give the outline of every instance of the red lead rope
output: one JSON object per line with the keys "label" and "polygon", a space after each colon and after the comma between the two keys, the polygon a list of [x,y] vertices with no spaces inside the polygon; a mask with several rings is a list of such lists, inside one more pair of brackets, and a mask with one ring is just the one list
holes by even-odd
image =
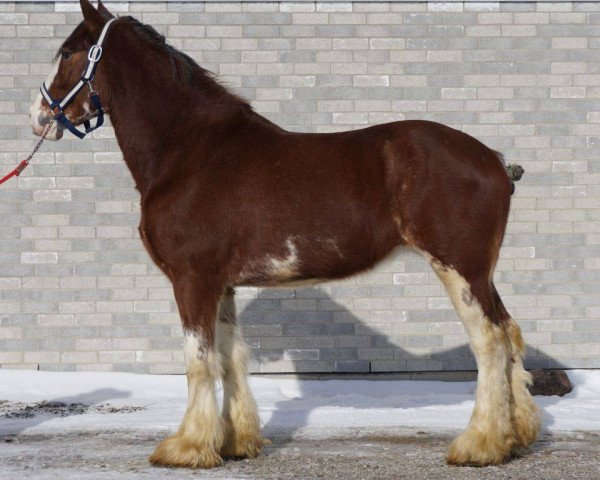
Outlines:
{"label": "red lead rope", "polygon": [[27,167],[29,163],[28,160],[22,160],[17,167],[8,174],[1,179],[0,180],[0,185],[2,184],[14,176],[19,176],[22,171]]}
{"label": "red lead rope", "polygon": [[0,185],[4,183],[8,180],[14,176],[19,176],[24,169],[28,166],[30,161],[41,146],[44,141],[46,136],[54,122],[54,119],[51,123],[47,124],[41,137],[37,144],[30,155],[25,159],[20,162],[17,167],[5,176],[0,179]]}

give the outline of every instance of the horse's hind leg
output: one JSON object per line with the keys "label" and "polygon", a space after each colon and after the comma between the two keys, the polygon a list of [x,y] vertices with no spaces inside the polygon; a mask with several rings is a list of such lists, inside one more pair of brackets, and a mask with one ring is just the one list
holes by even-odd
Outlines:
{"label": "horse's hind leg", "polygon": [[432,266],[444,284],[459,316],[469,335],[478,366],[478,377],[475,407],[467,430],[454,440],[450,448],[447,458],[448,463],[462,465],[472,464],[480,466],[500,463],[509,457],[515,444],[515,440],[511,418],[511,395],[509,375],[511,347],[508,333],[495,314],[490,282],[487,275],[467,279],[452,267],[433,261]]}
{"label": "horse's hind leg", "polygon": [[504,320],[502,325],[506,328],[511,348],[510,381],[512,396],[511,413],[515,439],[515,443],[512,454],[517,455],[521,453],[523,449],[531,445],[537,439],[541,426],[541,418],[539,410],[527,388],[531,381],[531,374],[524,369],[523,362],[523,356],[525,352],[525,346],[519,325],[512,319],[506,310],[493,284],[492,291],[496,309]]}
{"label": "horse's hind leg", "polygon": [[219,413],[215,389],[215,383],[222,373],[218,354],[215,350],[215,326],[219,299],[222,290],[208,285],[194,277],[174,279],[174,290],[185,333],[184,353],[186,365],[188,388],[188,406],[178,432],[164,440],[150,457],[151,464],[175,467],[210,468],[223,464],[219,451],[223,441],[224,430]]}
{"label": "horse's hind leg", "polygon": [[264,442],[261,436],[259,419],[256,404],[251,392],[247,379],[247,365],[249,357],[248,349],[237,324],[233,288],[228,288],[221,300],[217,328],[217,341],[218,349],[222,357],[224,398],[223,407],[223,417],[225,425],[225,437],[221,452],[222,456],[233,457],[256,457],[260,452]]}

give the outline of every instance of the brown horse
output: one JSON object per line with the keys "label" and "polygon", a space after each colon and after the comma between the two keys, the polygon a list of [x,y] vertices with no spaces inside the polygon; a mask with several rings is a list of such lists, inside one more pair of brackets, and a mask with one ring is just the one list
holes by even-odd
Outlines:
{"label": "brown horse", "polygon": [[[248,103],[227,91],[189,57],[169,46],[156,31],[128,16],[114,20],[108,31],[94,81],[114,127],[125,160],[141,194],[141,239],[153,260],[171,280],[185,333],[185,354],[190,402],[178,433],[164,440],[149,459],[153,464],[207,468],[222,464],[222,457],[255,457],[263,446],[256,406],[246,379],[247,350],[236,321],[233,287],[243,285],[267,287],[298,285],[340,278],[369,269],[400,245],[411,248],[426,256],[445,287],[470,337],[479,372],[476,404],[468,428],[452,443],[447,459],[452,464],[498,465],[536,440],[541,424],[538,410],[526,388],[530,378],[522,363],[524,346],[519,327],[507,312],[491,280],[507,223],[512,183],[500,155],[464,133],[436,123],[421,121],[401,121],[344,133],[310,134],[287,132],[253,111]],[[101,3],[97,10],[86,0],[80,0],[84,19],[62,46],[46,85],[53,98],[62,98],[81,77],[90,47],[96,43],[111,15]],[[98,113],[85,94],[78,94],[66,111],[69,120],[78,125]],[[33,130],[38,136],[54,115],[40,95],[32,107]],[[214,383],[221,377],[224,385],[224,408],[219,412]],[[54,124],[48,136],[60,139],[64,126]]]}

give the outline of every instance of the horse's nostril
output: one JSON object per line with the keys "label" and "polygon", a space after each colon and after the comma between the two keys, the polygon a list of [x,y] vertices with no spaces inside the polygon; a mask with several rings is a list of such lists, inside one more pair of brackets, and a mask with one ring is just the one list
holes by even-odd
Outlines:
{"label": "horse's nostril", "polygon": [[43,127],[47,124],[50,123],[51,119],[49,116],[43,114],[39,114],[38,117],[38,121],[39,125]]}

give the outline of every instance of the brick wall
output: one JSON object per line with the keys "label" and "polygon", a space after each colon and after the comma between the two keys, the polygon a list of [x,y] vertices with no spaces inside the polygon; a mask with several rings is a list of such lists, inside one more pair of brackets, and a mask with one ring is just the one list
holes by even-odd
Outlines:
{"label": "brick wall", "polygon": [[[168,40],[214,72],[270,119],[292,130],[328,132],[402,119],[433,119],[466,131],[525,167],[527,174],[518,185],[496,279],[507,306],[523,327],[529,347],[528,366],[600,367],[600,3],[544,3],[109,3],[112,11],[131,14],[167,34]],[[181,331],[170,285],[151,263],[138,238],[139,200],[110,128],[103,128],[85,142],[70,138],[47,144],[23,176],[0,188],[0,364],[6,368],[38,368],[48,370],[114,370],[163,373],[182,372]],[[466,337],[439,282],[423,259],[407,253],[398,255],[368,274],[311,289],[287,290],[239,289],[238,306],[254,356],[253,371],[286,372],[461,370],[474,368]],[[77,3],[0,3],[0,168],[6,172],[34,145],[27,110],[58,46],[80,20]]]}

